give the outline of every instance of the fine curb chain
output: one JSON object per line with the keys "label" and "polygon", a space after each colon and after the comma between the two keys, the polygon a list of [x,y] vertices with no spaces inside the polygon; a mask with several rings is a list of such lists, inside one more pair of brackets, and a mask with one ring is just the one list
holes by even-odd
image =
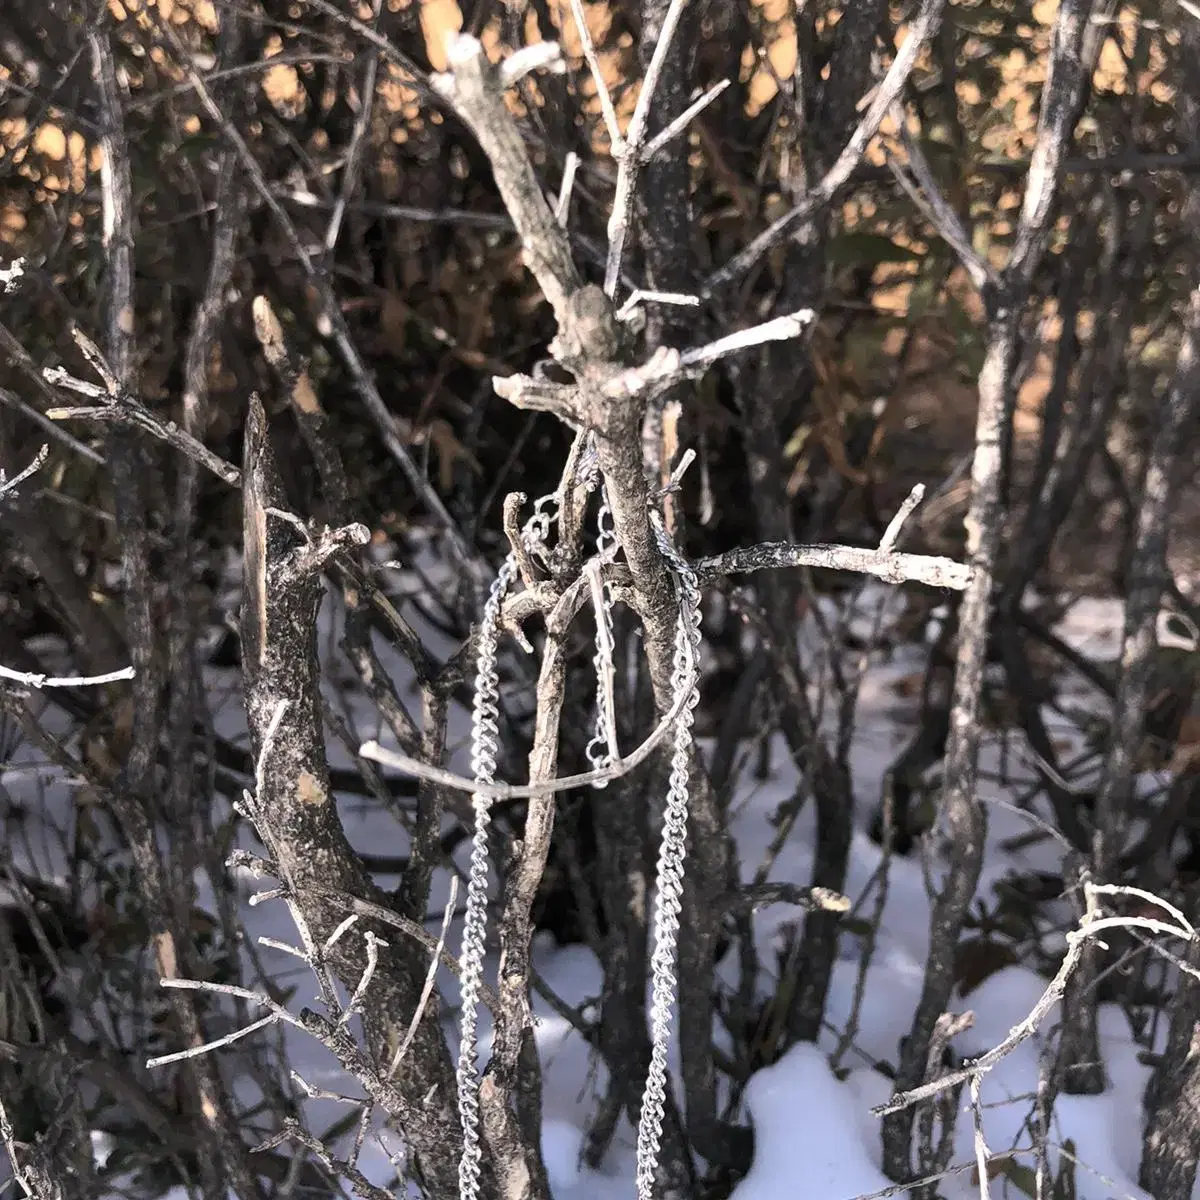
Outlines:
{"label": "fine curb chain", "polygon": [[[676,723],[671,768],[656,879],[655,946],[651,961],[652,984],[651,1017],[652,1051],[639,1122],[637,1153],[637,1200],[651,1200],[661,1142],[667,1083],[667,1052],[676,986],[675,968],[686,846],[692,728],[699,697],[698,681],[692,669],[698,659],[700,644],[700,594],[696,575],[671,542],[659,513],[649,513],[659,550],[673,572],[679,606],[672,679],[672,699],[678,704],[691,674],[691,692]],[[479,1200],[482,1156],[478,1056],[478,1012],[486,945],[489,830],[492,798],[486,793],[473,794],[474,820],[462,944],[460,1043],[456,1082],[463,1147],[459,1167],[459,1200]],[[493,784],[499,749],[499,684],[497,660],[502,605],[518,574],[516,554],[509,552],[492,585],[482,615],[478,639],[470,762],[476,782]],[[603,678],[613,676],[612,596],[605,583],[596,616],[597,724],[586,754],[595,769],[611,764],[607,733],[613,718]],[[545,552],[557,511],[557,495],[540,497],[521,535],[529,552]],[[610,561],[618,547],[606,490],[602,487],[596,548],[601,561]],[[582,481],[589,491],[600,481],[594,450],[583,462]]]}
{"label": "fine curb chain", "polygon": [[685,859],[689,795],[689,774],[694,716],[699,699],[698,677],[690,671],[700,651],[700,595],[696,574],[673,545],[658,512],[650,513],[659,550],[673,571],[679,608],[672,676],[672,697],[677,703],[692,673],[691,693],[677,720],[657,871],[655,911],[655,945],[651,961],[651,1060],[643,1096],[638,1130],[636,1187],[638,1200],[652,1200],[660,1149],[666,1099],[668,1043],[676,988],[675,968]]}
{"label": "fine curb chain", "polygon": [[[601,770],[611,765],[612,760],[607,735],[610,723],[615,721],[615,713],[611,709],[611,683],[615,670],[613,659],[614,652],[611,586],[606,582],[600,581],[601,600],[596,611],[596,651],[593,661],[597,680],[596,703],[596,721],[594,734],[586,749],[586,755],[593,769]],[[613,556],[617,547],[617,540],[606,486],[602,485],[596,544],[597,556],[602,563]],[[594,785],[597,791],[608,785],[603,781]]]}
{"label": "fine curb chain", "polygon": [[[461,962],[460,1048],[456,1073],[458,1106],[463,1144],[459,1167],[459,1200],[478,1200],[482,1153],[480,1124],[478,1053],[478,1011],[486,944],[488,867],[488,833],[491,817],[491,796],[477,792],[471,797],[475,816],[465,908]],[[471,740],[471,766],[474,779],[480,783],[493,784],[499,748],[499,685],[497,659],[502,604],[518,573],[516,554],[510,551],[492,585],[481,617],[476,660],[476,681]],[[548,511],[556,497],[540,497],[521,535],[528,550],[544,550],[556,515]]]}

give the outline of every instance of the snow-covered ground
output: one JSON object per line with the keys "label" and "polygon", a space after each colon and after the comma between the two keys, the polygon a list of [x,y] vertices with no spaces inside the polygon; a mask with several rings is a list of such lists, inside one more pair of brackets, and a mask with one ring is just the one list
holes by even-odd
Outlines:
{"label": "snow-covered ground", "polygon": [[[919,990],[927,947],[930,906],[922,863],[917,855],[891,860],[886,901],[853,1040],[834,1070],[829,1061],[852,1010],[862,959],[863,937],[845,932],[826,1010],[829,1024],[818,1045],[801,1045],[753,1077],[743,1099],[743,1117],[753,1122],[757,1141],[753,1169],[735,1192],[736,1200],[848,1200],[889,1188],[881,1169],[879,1123],[869,1110],[887,1099],[891,1083],[873,1064],[896,1061],[898,1039],[907,1032]],[[1102,1096],[1057,1098],[1050,1164],[1065,1145],[1076,1158],[1075,1193],[1081,1200],[1144,1196],[1135,1184],[1140,1150],[1142,1095],[1148,1076],[1124,1014],[1114,1007],[1099,1014],[1110,1089]],[[623,1127],[601,1172],[580,1168],[581,1140],[605,1074],[571,1026],[536,998],[537,1034],[545,1075],[544,1149],[556,1200],[627,1200],[634,1195],[634,1130]],[[866,672],[861,692],[852,760],[858,807],[847,893],[864,918],[872,913],[882,853],[866,832],[880,793],[881,776],[909,736],[915,701],[901,692],[924,663],[921,647],[880,654]],[[983,1134],[992,1153],[1030,1145],[1029,1123],[1046,1029],[1014,1051],[985,1078],[982,1095]],[[999,1043],[1042,994],[1046,979],[1025,966],[1006,966],[954,1005],[974,1013],[974,1025],[953,1043],[963,1057],[980,1053]],[[781,742],[773,747],[771,778],[758,784],[747,770],[735,803],[733,828],[747,879],[760,863],[775,832],[769,818],[795,792],[796,773]],[[1052,840],[1005,845],[1033,828],[1027,815],[991,802],[989,843],[980,894],[985,900],[1011,871],[1060,871],[1060,852]],[[535,948],[536,967],[567,1004],[583,1005],[599,995],[602,969],[590,951],[539,936]],[[341,808],[351,843],[375,853],[403,854],[407,838],[395,818],[358,798],[346,797]],[[1119,649],[1120,605],[1090,601],[1076,606],[1062,633],[1094,657],[1113,658]],[[327,1053],[290,1027],[285,1033],[293,1066],[316,1087],[354,1091]],[[812,805],[807,805],[769,878],[803,884],[810,879],[814,840]],[[246,736],[235,675],[212,669],[209,677],[219,732],[232,739]],[[242,905],[247,936],[296,941],[285,904]],[[776,960],[771,948],[797,913],[781,904],[759,910],[754,921],[765,970]],[[1000,785],[1001,748],[993,737],[984,749],[980,789],[985,800],[1014,803],[1022,787]],[[395,1176],[386,1152],[398,1149],[387,1135],[367,1141],[359,1164],[369,1179],[383,1185]],[[299,987],[292,1003],[296,1008],[315,999],[315,987],[289,956],[266,948],[264,962]],[[13,846],[18,865],[61,871],[50,842]],[[309,1126],[317,1134],[346,1114],[344,1106],[316,1099],[309,1103]],[[965,1107],[958,1123],[953,1164],[974,1163],[972,1119]],[[52,823],[68,818],[67,788],[50,785],[37,800]],[[980,1194],[970,1166],[938,1185],[949,1200]],[[350,705],[358,737],[387,739],[377,721],[355,702]],[[1016,1167],[992,1180],[993,1194],[1020,1194],[1029,1177]],[[464,768],[468,714],[455,712],[450,735],[458,741],[456,767]],[[454,977],[440,973],[451,1042],[457,993]],[[333,619],[326,609],[321,645],[333,676]],[[28,772],[13,771],[2,781],[14,795],[31,786]],[[1068,743],[1079,738],[1075,729],[1049,713],[1053,734]],[[1061,928],[1038,947],[1051,960],[1063,952]],[[446,902],[450,879],[442,874],[436,881],[433,909]],[[865,592],[864,613],[880,602],[880,589]],[[1030,779],[1009,754],[1005,762],[1010,775]],[[342,747],[330,748],[335,765],[350,765]],[[395,657],[388,663],[401,681],[409,673]],[[488,1032],[484,1013],[482,1052],[486,1060]],[[772,980],[762,978],[762,994],[770,994]],[[936,875],[939,860],[936,846],[930,858]],[[1031,1169],[1031,1154],[1014,1160]],[[255,886],[247,879],[243,902]]]}

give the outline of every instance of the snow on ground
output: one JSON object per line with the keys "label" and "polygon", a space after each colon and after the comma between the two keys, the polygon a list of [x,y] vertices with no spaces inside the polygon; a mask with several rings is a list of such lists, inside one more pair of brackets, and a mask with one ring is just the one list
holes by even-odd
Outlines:
{"label": "snow on ground", "polygon": [[[891,1083],[873,1064],[894,1061],[920,991],[928,938],[929,902],[919,857],[893,859],[888,880],[888,896],[851,1048],[835,1073],[829,1061],[850,1013],[860,970],[863,939],[845,932],[829,995],[828,1027],[818,1046],[800,1045],[749,1081],[740,1116],[753,1122],[757,1141],[753,1169],[735,1191],[735,1200],[841,1200],[884,1191],[878,1122],[869,1109],[887,1099]],[[556,1200],[627,1200],[634,1195],[634,1130],[622,1127],[601,1172],[580,1167],[583,1134],[605,1077],[577,1033],[536,997],[537,1037],[545,1072],[544,1150]],[[1080,1200],[1144,1196],[1135,1184],[1140,1150],[1142,1095],[1148,1076],[1123,1014],[1114,1008],[1101,1011],[1101,1033],[1111,1089],[1096,1097],[1059,1097],[1055,1111],[1054,1146],[1073,1145],[1078,1161],[1075,1192]],[[858,809],[847,892],[869,917],[881,852],[865,833],[879,796],[881,774],[907,739],[914,701],[898,696],[897,685],[922,667],[920,648],[907,648],[871,663],[862,687],[852,761]],[[983,1086],[983,1133],[993,1153],[1030,1144],[1028,1121],[1046,1028],[992,1070]],[[1033,1006],[1046,981],[1026,967],[1008,966],[955,1004],[974,1013],[974,1026],[954,1043],[962,1055],[978,1054],[996,1045]],[[746,878],[752,877],[774,834],[769,818],[795,790],[796,772],[777,738],[771,779],[761,785],[747,777],[734,805],[734,830]],[[1031,830],[1028,816],[991,802],[989,842],[980,894],[985,900],[1012,869],[1058,872],[1059,854],[1050,840],[1012,850],[1003,843]],[[581,1005],[598,996],[602,972],[592,953],[580,946],[559,948],[546,936],[535,943],[535,966],[568,1004]],[[377,853],[404,854],[406,838],[395,817],[357,798],[345,797],[341,809],[352,844]],[[1076,607],[1063,633],[1090,654],[1111,658],[1119,649],[1120,607],[1114,603],[1090,601]],[[807,884],[814,854],[811,803],[775,863],[770,879]],[[326,1052],[289,1027],[285,1035],[294,1066],[314,1085],[339,1091],[347,1083]],[[212,695],[221,699],[216,726],[227,737],[246,736],[236,681],[227,672],[209,672]],[[247,936],[296,941],[283,903],[243,906]],[[1022,786],[993,782],[1001,767],[1000,747],[990,741],[984,752],[981,793],[985,800],[1015,802]],[[770,969],[773,939],[797,914],[783,905],[761,909],[755,919],[763,964]],[[266,948],[267,967],[299,986],[292,1005],[311,1003],[316,989],[287,955]],[[359,1163],[368,1178],[383,1185],[394,1175],[383,1148],[398,1149],[385,1135],[380,1145],[369,1139]],[[964,1109],[958,1124],[953,1163],[972,1163],[974,1158],[971,1115]],[[309,1104],[310,1127],[317,1133],[345,1114],[344,1106],[318,1099]],[[38,800],[57,821],[67,820],[69,789],[50,784]],[[970,1169],[938,1185],[948,1200],[980,1194]],[[357,737],[388,739],[376,719],[351,702]],[[468,713],[455,711],[450,736],[463,770]],[[454,1045],[455,981],[442,971],[449,1036]],[[63,869],[48,839],[36,854],[38,869]],[[331,618],[323,615],[322,652],[335,672]],[[31,786],[29,773],[11,772],[0,780],[13,794]],[[385,650],[384,659],[400,681],[409,677],[405,663]],[[434,910],[447,901],[448,877],[436,880]],[[1003,1177],[992,1182],[993,1194],[1020,1195]],[[348,765],[349,755],[335,743],[330,753],[335,765]],[[489,1033],[485,1012],[480,1044],[486,1059]],[[867,589],[868,606],[879,603],[880,591]],[[1057,736],[1077,738],[1065,725]]]}

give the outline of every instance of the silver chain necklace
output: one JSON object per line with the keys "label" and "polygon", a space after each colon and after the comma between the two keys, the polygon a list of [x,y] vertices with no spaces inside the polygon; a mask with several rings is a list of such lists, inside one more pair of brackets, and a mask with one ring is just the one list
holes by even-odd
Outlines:
{"label": "silver chain necklace", "polygon": [[[638,1200],[652,1200],[666,1103],[667,1053],[676,986],[675,966],[685,860],[693,718],[699,697],[698,678],[692,669],[700,647],[700,597],[696,575],[673,545],[658,512],[650,512],[658,548],[672,570],[679,610],[672,677],[673,705],[678,711],[657,871],[650,1017],[651,1059],[639,1119],[636,1180]],[[472,798],[475,817],[467,891],[461,963],[461,1023],[457,1086],[463,1145],[459,1171],[459,1200],[480,1200],[481,1153],[478,1050],[478,1011],[484,964],[487,923],[488,848],[491,796],[479,791]],[[472,776],[478,784],[493,784],[499,749],[499,683],[497,657],[502,606],[518,575],[516,555],[510,551],[488,593],[478,635],[471,747]],[[613,559],[619,548],[606,491],[602,485],[594,566],[589,566],[596,617],[596,726],[586,752],[593,769],[610,768],[618,758],[613,707],[614,651],[611,589],[601,576],[600,567]],[[551,528],[557,520],[558,496],[540,497],[521,535],[529,554],[547,558]],[[593,454],[585,452],[582,480],[589,490],[599,481]]]}

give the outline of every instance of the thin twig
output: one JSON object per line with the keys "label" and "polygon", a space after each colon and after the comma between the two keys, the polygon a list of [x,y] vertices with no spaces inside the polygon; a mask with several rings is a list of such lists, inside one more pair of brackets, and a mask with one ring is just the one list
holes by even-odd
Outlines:
{"label": "thin twig", "polygon": [[1085,880],[1083,887],[1086,909],[1078,927],[1067,935],[1067,951],[1057,972],[1025,1018],[1016,1025],[999,1045],[956,1071],[894,1096],[885,1104],[871,1109],[875,1115],[884,1116],[902,1110],[989,1071],[1021,1044],[1033,1036],[1049,1011],[1062,997],[1068,980],[1079,963],[1086,945],[1105,929],[1124,928],[1142,928],[1191,941],[1197,936],[1194,928],[1185,919],[1178,926],[1151,918],[1135,916],[1099,917],[1098,897],[1103,894],[1147,897],[1173,915],[1179,911],[1169,904],[1138,889],[1125,888],[1119,885],[1097,885]]}
{"label": "thin twig", "polygon": [[970,1082],[971,1107],[974,1131],[974,1143],[978,1180],[979,1196],[980,1200],[990,1200],[990,1179],[989,1175],[990,1153],[984,1135],[981,1096],[982,1075],[975,1075]]}
{"label": "thin twig", "polygon": [[971,566],[945,557],[920,555],[894,551],[834,545],[807,545],[787,543],[764,543],[753,547],[736,549],[717,556],[698,560],[694,565],[699,577],[710,580],[720,576],[791,567],[812,567],[867,574],[893,584],[916,582],[933,587],[962,591],[969,585],[972,575]]}
{"label": "thin twig", "polygon": [[[274,194],[245,139],[221,109],[191,61],[187,51],[169,25],[162,26],[163,33],[175,51],[203,107],[236,152],[254,188],[275,219],[316,292],[322,314],[360,395],[388,450],[427,509],[439,523],[459,563],[474,574],[479,570],[478,559],[440,498],[417,465],[404,442],[400,424],[387,407],[352,338],[348,324],[325,275],[309,253],[294,224]],[[366,34],[368,28],[319,0],[305,0]],[[385,39],[370,37],[371,42],[382,47],[386,55],[406,61]]]}
{"label": "thin twig", "polygon": [[387,1074],[389,1079],[394,1075],[414,1038],[421,1019],[427,1007],[435,985],[438,968],[445,950],[445,941],[456,906],[458,887],[458,875],[451,875],[449,896],[444,911],[442,924],[436,946],[431,956],[430,964],[420,996],[404,1039],[398,1047]]}
{"label": "thin twig", "polygon": [[833,199],[854,173],[871,139],[875,136],[884,117],[899,96],[916,63],[918,53],[940,20],[946,0],[924,0],[911,23],[905,43],[897,52],[859,125],[829,171],[801,202],[775,221],[724,266],[709,276],[702,290],[706,297],[744,274],[777,242],[797,225],[813,216]]}
{"label": "thin twig", "polygon": [[[232,1044],[261,1029],[276,1024],[281,1018],[277,1012],[272,1012],[267,1015],[218,1039],[192,1046],[180,1051],[148,1059],[145,1066],[150,1069],[185,1060],[196,1058]],[[181,982],[163,980],[164,984]]]}
{"label": "thin twig", "polygon": [[78,676],[58,677],[28,672],[21,672],[0,665],[0,677],[35,689],[50,688],[62,688],[98,686],[122,680],[129,680],[135,678],[135,671],[132,666],[107,673],[91,676]]}
{"label": "thin twig", "polygon": [[560,188],[555,207],[555,217],[564,230],[568,228],[571,199],[578,169],[581,159],[575,151],[569,151],[566,157]]}
{"label": "thin twig", "polygon": [[75,453],[98,465],[105,465],[105,458],[94,449],[81,442],[60,426],[6,388],[0,387],[0,402],[23,415],[36,424],[43,432],[56,439]]}
{"label": "thin twig", "polygon": [[[376,50],[369,53],[365,74],[359,97],[359,110],[354,125],[349,146],[346,153],[340,188],[324,239],[324,248],[327,254],[332,254],[336,247],[348,201],[357,186],[361,154],[374,102],[376,80],[380,54]],[[375,0],[374,23],[378,23],[382,0]]]}
{"label": "thin twig", "polygon": [[999,281],[998,273],[975,252],[968,233],[963,227],[957,213],[943,195],[931,168],[917,140],[909,133],[902,108],[897,103],[893,113],[916,185],[908,177],[904,170],[889,156],[888,165],[896,181],[927,218],[938,234],[956,253],[976,288],[982,291],[987,285],[996,286]]}
{"label": "thin twig", "polygon": [[[602,786],[624,776],[647,760],[653,752],[673,730],[676,720],[688,701],[688,692],[683,690],[650,735],[633,752],[602,769],[521,785],[480,782],[419,761],[405,754],[385,748],[375,741],[366,742],[358,749],[361,756],[405,773],[466,792],[503,800],[544,796],[577,788]],[[690,667],[689,678],[695,678],[697,668],[694,660]]]}
{"label": "thin twig", "polygon": [[[48,383],[101,402],[100,407],[92,409],[67,408],[51,409],[46,414],[50,420],[86,417],[124,420],[172,446],[233,487],[240,486],[241,474],[236,467],[222,459],[196,438],[179,427],[174,421],[162,420],[116,383],[104,359],[99,357],[97,368],[102,377],[109,375],[103,387],[98,386],[75,376],[62,368],[46,368],[42,374]],[[90,360],[99,353],[91,339],[77,327],[72,332],[75,342]]]}
{"label": "thin twig", "polygon": [[15,492],[23,482],[33,476],[45,462],[48,456],[49,446],[44,444],[30,462],[13,479],[8,479],[3,469],[0,467],[0,498],[11,492]]}
{"label": "thin twig", "polygon": [[[507,215],[451,209],[430,209],[411,206],[362,201],[346,202],[346,211],[360,213],[365,216],[433,224],[450,224],[506,231],[513,231],[513,223]],[[331,209],[337,202],[306,191],[274,187],[271,193],[280,200],[310,209]]]}
{"label": "thin twig", "polygon": [[582,50],[596,87],[604,121],[610,140],[610,152],[614,158],[619,158],[624,152],[625,144],[611,96],[588,26],[582,0],[571,0],[571,11],[580,38]]}
{"label": "thin twig", "polygon": [[643,153],[643,160],[648,162],[657,156],[673,139],[681,134],[694,119],[720,97],[731,84],[731,80],[725,79],[716,84],[690,104],[685,110],[665,126],[647,145]]}
{"label": "thin twig", "polygon": [[[341,907],[348,908],[363,917],[381,922],[403,932],[436,956],[438,962],[449,970],[457,977],[461,977],[461,965],[458,959],[452,954],[420,924],[380,904],[338,891],[312,885],[304,890]],[[481,984],[481,996],[487,1005],[495,1011],[499,1002],[494,991],[485,984]]]}
{"label": "thin twig", "polygon": [[687,0],[671,0],[671,4],[663,21],[650,63],[643,79],[636,106],[623,144],[617,154],[618,172],[612,208],[607,229],[609,243],[606,262],[604,289],[606,295],[613,299],[620,276],[621,260],[629,226],[638,173],[643,161],[643,141],[647,132],[651,107],[660,75]]}

